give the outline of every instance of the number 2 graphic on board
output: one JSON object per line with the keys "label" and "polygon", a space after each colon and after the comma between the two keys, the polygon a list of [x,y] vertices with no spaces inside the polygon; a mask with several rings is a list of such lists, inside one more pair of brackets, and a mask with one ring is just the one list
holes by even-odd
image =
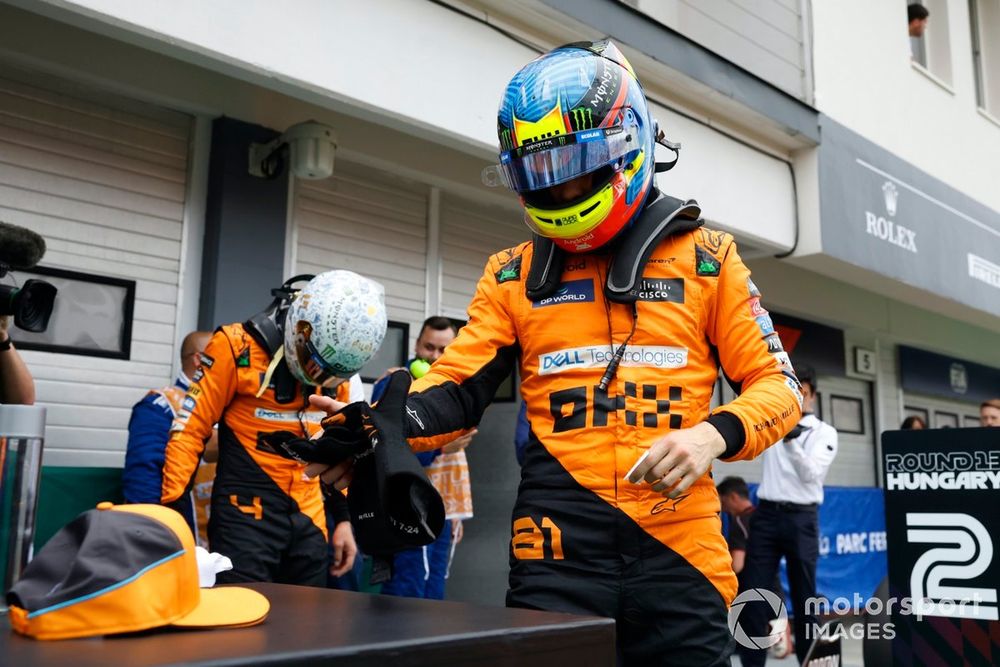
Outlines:
{"label": "number 2 graphic on board", "polygon": [[947,545],[928,549],[915,562],[910,577],[910,587],[914,611],[919,616],[932,616],[989,620],[998,621],[997,589],[964,586],[944,585],[942,581],[966,581],[982,575],[991,565],[994,550],[992,540],[983,524],[970,515],[962,513],[906,513],[908,543]]}

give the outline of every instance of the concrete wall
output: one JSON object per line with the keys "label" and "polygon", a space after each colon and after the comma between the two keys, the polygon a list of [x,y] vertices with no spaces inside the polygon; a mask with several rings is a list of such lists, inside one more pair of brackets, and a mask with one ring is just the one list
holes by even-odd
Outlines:
{"label": "concrete wall", "polygon": [[709,2],[694,0],[625,0],[638,10],[742,67],[795,97],[806,101],[810,100],[808,29],[806,11],[808,4],[797,0],[713,0]]}
{"label": "concrete wall", "polygon": [[[815,105],[823,113],[931,175],[996,210],[1000,210],[1000,189],[996,188],[996,168],[1000,147],[1000,126],[977,110],[968,7],[966,2],[943,2],[932,8],[929,30],[947,31],[944,40],[950,54],[950,83],[911,63],[910,46],[906,26],[905,2],[871,2],[867,0],[844,0],[840,2],[813,2],[814,45]],[[941,16],[947,12],[947,26]]]}
{"label": "concrete wall", "polygon": [[[183,0],[166,5],[112,0],[51,1],[17,4],[142,47],[143,61],[156,57],[150,52],[169,54],[176,63],[164,62],[169,72],[181,61],[198,65],[199,79],[210,78],[213,71],[226,75],[226,88],[240,81],[254,82],[249,98],[229,101],[202,86],[184,92],[213,97],[213,104],[227,107],[225,114],[281,130],[301,118],[275,121],[288,113],[261,113],[271,106],[260,102],[275,90],[344,116],[335,126],[346,149],[379,156],[383,144],[412,144],[413,137],[487,160],[496,160],[495,108],[511,74],[539,54],[473,19],[427,2],[408,0],[373,0],[365,2],[299,0],[292,15],[285,6],[264,0],[202,2]],[[655,105],[653,109],[671,138],[687,146],[678,167],[662,181],[665,191],[717,203],[709,215],[713,223],[777,252],[791,248],[795,234],[790,173],[780,160],[740,144],[703,125]],[[175,82],[159,78],[138,84],[162,91]],[[97,59],[108,45],[68,29],[56,28],[95,43]],[[476,184],[481,167],[464,171],[463,180]],[[356,124],[360,118],[369,131],[360,134],[343,130]],[[372,48],[371,34],[392,48]],[[39,26],[39,18],[27,14],[22,21]],[[410,151],[402,161],[413,163],[417,153]],[[59,43],[46,32],[42,44]],[[37,51],[38,47],[26,42],[21,48]],[[438,173],[421,164],[419,172]],[[781,147],[769,147],[771,151],[782,157]]]}

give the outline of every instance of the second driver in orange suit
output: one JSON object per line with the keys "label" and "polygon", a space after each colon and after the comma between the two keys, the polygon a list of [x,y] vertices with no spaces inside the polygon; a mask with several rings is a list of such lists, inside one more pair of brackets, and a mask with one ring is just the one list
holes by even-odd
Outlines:
{"label": "second driver in orange suit", "polygon": [[[310,405],[310,396],[322,391],[334,392],[340,400],[362,400],[363,392],[356,372],[372,357],[381,344],[387,326],[383,290],[380,284],[349,271],[331,271],[315,276],[301,276],[286,282],[269,309],[245,322],[219,327],[209,342],[173,426],[173,432],[167,446],[163,475],[162,502],[173,503],[187,491],[213,425],[218,422],[218,463],[208,528],[211,548],[233,560],[233,570],[219,574],[219,582],[260,581],[325,586],[328,572],[328,530],[319,480],[305,476],[303,463],[281,457],[260,443],[275,431],[306,438],[318,432],[323,413]],[[326,496],[337,523],[329,532],[334,554],[330,572],[337,577],[351,568],[356,550],[345,498],[335,491]],[[307,277],[312,279],[297,291],[290,285]]]}
{"label": "second driver in orange suit", "polygon": [[[512,518],[508,606],[612,617],[615,621],[620,664],[727,665],[733,645],[726,614],[738,588],[719,518],[720,502],[709,472],[714,459],[753,459],[796,424],[801,413],[801,388],[731,235],[702,227],[698,205],[659,194],[653,176],[674,163],[655,163],[654,141],[676,152],[679,146],[662,139],[629,63],[614,45],[606,41],[562,46],[528,64],[509,82],[499,110],[500,172],[521,200],[533,240],[491,256],[469,307],[469,322],[427,374],[413,383],[406,405],[409,442],[416,451],[435,448],[475,427],[501,382],[517,368],[531,428]],[[711,412],[710,402],[720,366],[740,396]],[[349,463],[323,471],[323,478],[341,486],[349,480]],[[327,401],[326,409],[364,410]]]}

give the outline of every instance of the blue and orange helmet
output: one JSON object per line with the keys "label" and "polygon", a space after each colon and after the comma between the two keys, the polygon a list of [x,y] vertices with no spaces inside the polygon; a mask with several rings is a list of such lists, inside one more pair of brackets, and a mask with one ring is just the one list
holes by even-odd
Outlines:
{"label": "blue and orange helmet", "polygon": [[[645,96],[629,62],[611,41],[571,43],[548,52],[525,66],[509,81],[498,112],[498,132],[500,143],[500,171],[507,186],[517,193],[524,207],[526,224],[539,235],[550,238],[568,252],[588,252],[607,244],[639,214],[653,186],[655,125],[649,112]],[[567,202],[553,198],[551,188],[592,173],[585,193]]]}

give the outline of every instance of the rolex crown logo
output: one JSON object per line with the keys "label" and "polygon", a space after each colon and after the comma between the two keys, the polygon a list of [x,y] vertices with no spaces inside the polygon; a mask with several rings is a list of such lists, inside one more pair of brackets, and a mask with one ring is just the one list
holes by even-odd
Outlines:
{"label": "rolex crown logo", "polygon": [[882,186],[882,190],[884,197],[885,204],[887,212],[890,217],[895,216],[897,208],[898,191],[894,183],[890,181],[886,181]]}

